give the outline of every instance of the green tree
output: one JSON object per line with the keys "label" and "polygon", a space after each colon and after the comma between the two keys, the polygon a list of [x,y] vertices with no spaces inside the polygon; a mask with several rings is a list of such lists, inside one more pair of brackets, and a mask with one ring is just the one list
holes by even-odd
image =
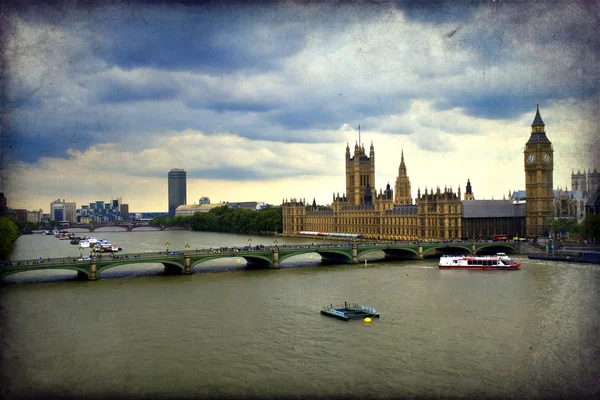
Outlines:
{"label": "green tree", "polygon": [[282,224],[282,213],[280,208],[276,209],[269,207],[259,211],[243,209],[230,209],[226,206],[221,206],[213,209],[207,213],[197,213],[193,215],[189,221],[189,225],[192,230],[246,234],[269,233],[281,232]]}
{"label": "green tree", "polygon": [[573,225],[569,231],[570,236],[573,237],[581,237],[579,236],[583,235],[583,223],[577,223]]}
{"label": "green tree", "polygon": [[161,226],[165,226],[166,224],[167,217],[163,216],[159,216],[154,218],[149,222],[150,227],[151,226],[155,226],[159,227]]}
{"label": "green tree", "polygon": [[583,222],[583,226],[584,236],[590,240],[599,243],[600,241],[600,214],[588,214]]}
{"label": "green tree", "polygon": [[0,217],[0,259],[6,259],[10,254],[13,248],[18,236],[18,229],[13,221],[6,217]]}
{"label": "green tree", "polygon": [[547,224],[550,231],[553,237],[562,236],[572,231],[576,230],[576,226],[578,225],[577,220],[573,218],[565,218],[561,217],[557,218],[549,217],[547,220]]}

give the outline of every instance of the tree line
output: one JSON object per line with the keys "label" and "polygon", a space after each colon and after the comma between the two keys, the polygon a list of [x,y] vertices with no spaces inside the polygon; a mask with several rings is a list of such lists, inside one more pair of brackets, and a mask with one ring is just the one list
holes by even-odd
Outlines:
{"label": "tree line", "polygon": [[237,208],[232,209],[225,205],[213,209],[205,213],[196,213],[192,216],[177,216],[170,218],[162,216],[153,219],[149,224],[152,226],[184,226],[196,231],[200,231],[221,232],[243,234],[278,233],[282,233],[282,208],[267,207],[259,211]]}
{"label": "tree line", "polygon": [[6,217],[0,217],[0,260],[4,260],[9,256],[13,249],[16,241],[18,237],[18,228],[16,224],[10,219]]}
{"label": "tree line", "polygon": [[600,243],[600,214],[588,214],[582,223],[578,223],[576,219],[559,217],[561,218],[548,217],[547,223],[551,236],[558,238],[562,237],[568,234],[569,237],[577,240],[582,239],[586,239],[591,242]]}

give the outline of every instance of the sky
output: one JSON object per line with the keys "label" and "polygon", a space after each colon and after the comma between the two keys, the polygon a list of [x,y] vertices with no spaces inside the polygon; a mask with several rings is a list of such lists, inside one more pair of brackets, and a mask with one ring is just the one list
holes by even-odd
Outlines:
{"label": "sky", "polygon": [[361,139],[367,149],[373,142],[376,162],[375,189],[394,186],[403,150],[414,199],[418,189],[447,186],[464,191],[469,178],[476,199],[501,199],[512,190],[525,188],[523,150],[531,131],[537,103],[554,151],[554,187],[571,189],[570,173],[600,167],[600,59],[600,2],[596,1],[489,1],[379,2],[147,2],[8,2],[1,8],[2,100],[0,186],[10,207],[49,211],[50,203],[58,198],[82,204],[121,197],[132,212],[168,211],[167,174],[174,167],[187,171],[187,204],[193,204],[206,195],[213,202],[261,201],[277,205],[284,199],[301,198],[324,205],[345,191],[345,148]]}

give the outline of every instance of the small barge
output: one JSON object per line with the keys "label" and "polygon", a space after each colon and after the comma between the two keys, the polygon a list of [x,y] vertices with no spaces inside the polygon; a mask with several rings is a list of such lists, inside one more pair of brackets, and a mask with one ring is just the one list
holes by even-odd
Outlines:
{"label": "small barge", "polygon": [[353,319],[376,318],[380,317],[376,310],[376,309],[354,303],[350,304],[344,301],[344,305],[335,305],[331,304],[322,308],[321,314],[346,321]]}
{"label": "small barge", "polygon": [[529,259],[536,259],[552,261],[574,262],[579,263],[585,263],[600,264],[600,252],[588,251],[580,252],[572,251],[568,251],[558,252],[552,254],[540,253],[527,255]]}

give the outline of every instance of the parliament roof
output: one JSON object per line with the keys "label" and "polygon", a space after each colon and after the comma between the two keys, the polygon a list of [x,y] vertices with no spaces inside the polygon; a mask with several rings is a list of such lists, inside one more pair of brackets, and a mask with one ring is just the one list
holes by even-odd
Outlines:
{"label": "parliament roof", "polygon": [[502,218],[525,217],[526,209],[526,204],[522,203],[518,204],[513,204],[512,200],[465,200],[461,202],[462,206],[462,218]]}
{"label": "parliament roof", "polygon": [[392,209],[387,211],[388,214],[415,215],[417,214],[418,206],[416,205],[395,205]]}

